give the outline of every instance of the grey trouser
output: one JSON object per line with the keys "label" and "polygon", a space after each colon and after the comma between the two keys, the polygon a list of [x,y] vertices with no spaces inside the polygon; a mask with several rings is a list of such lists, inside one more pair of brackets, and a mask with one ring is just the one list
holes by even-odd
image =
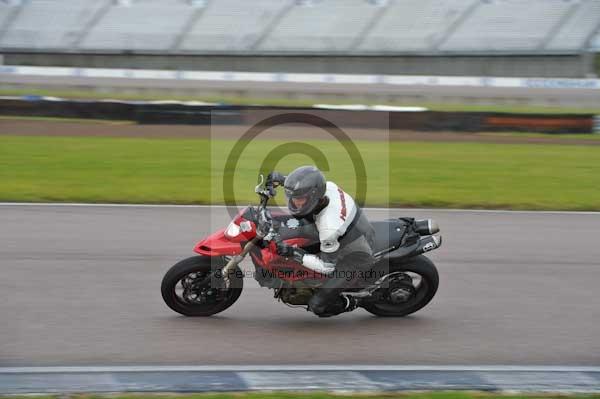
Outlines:
{"label": "grey trouser", "polygon": [[325,261],[335,263],[336,267],[334,272],[309,300],[309,309],[319,316],[331,316],[343,312],[345,308],[345,301],[339,294],[349,289],[367,286],[367,278],[374,262],[372,247],[374,232],[370,223],[361,211],[356,215],[357,220],[340,240],[340,249],[333,254],[321,253],[321,258]]}

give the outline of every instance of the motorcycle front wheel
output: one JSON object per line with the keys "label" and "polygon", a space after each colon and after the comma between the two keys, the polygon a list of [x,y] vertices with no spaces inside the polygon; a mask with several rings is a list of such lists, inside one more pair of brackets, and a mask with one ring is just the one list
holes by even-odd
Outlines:
{"label": "motorcycle front wheel", "polygon": [[439,283],[439,276],[436,268],[432,261],[422,255],[420,255],[398,263],[390,262],[389,267],[389,273],[399,272],[408,274],[412,281],[412,287],[408,287],[412,291],[410,297],[405,301],[399,303],[395,303],[391,300],[383,302],[365,304],[363,307],[369,312],[378,316],[387,317],[402,317],[413,313],[421,309],[429,303],[433,298],[437,291]]}
{"label": "motorcycle front wheel", "polygon": [[228,308],[240,297],[243,287],[243,276],[241,270],[237,266],[230,275],[231,285],[225,289],[223,278],[219,271],[225,264],[225,259],[221,258],[216,259],[204,256],[193,256],[177,263],[169,269],[162,280],[161,291],[163,299],[169,308],[185,316],[209,316],[223,311]]}

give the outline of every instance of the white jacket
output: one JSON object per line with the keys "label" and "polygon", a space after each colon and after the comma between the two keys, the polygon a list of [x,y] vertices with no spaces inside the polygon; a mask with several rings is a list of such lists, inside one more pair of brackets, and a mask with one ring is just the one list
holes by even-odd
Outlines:
{"label": "white jacket", "polygon": [[340,246],[338,239],[343,235],[356,216],[357,208],[354,199],[335,184],[335,183],[327,181],[325,194],[329,199],[328,205],[315,215],[315,222],[319,233],[320,247],[321,251],[327,253],[332,253],[338,250]]}
{"label": "white jacket", "polygon": [[[346,193],[333,182],[327,182],[325,195],[329,198],[328,205],[315,215],[315,223],[318,231],[321,251],[328,254],[334,253],[339,250],[340,246],[339,238],[344,235],[357,214],[357,208],[355,202],[351,196]],[[327,274],[335,271],[335,264],[325,261],[318,256],[313,254],[305,254],[302,259],[302,264],[306,267],[319,273]]]}

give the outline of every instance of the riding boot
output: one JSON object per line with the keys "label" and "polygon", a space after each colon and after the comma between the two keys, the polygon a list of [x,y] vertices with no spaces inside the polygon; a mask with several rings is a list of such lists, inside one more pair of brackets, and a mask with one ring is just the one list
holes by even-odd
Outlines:
{"label": "riding boot", "polygon": [[344,254],[338,257],[335,262],[335,270],[313,296],[308,303],[310,310],[320,317],[326,317],[335,315],[355,309],[359,305],[357,299],[340,295],[342,292],[364,287],[367,283],[365,276],[366,272],[370,270],[373,264],[373,260],[370,250],[370,245],[365,237],[361,236],[350,243],[345,243],[345,247]]}
{"label": "riding boot", "polygon": [[356,298],[340,294],[355,286],[356,278],[349,278],[336,274],[324,283],[310,299],[308,304],[311,311],[320,317],[328,317],[352,310],[359,306],[359,300]]}

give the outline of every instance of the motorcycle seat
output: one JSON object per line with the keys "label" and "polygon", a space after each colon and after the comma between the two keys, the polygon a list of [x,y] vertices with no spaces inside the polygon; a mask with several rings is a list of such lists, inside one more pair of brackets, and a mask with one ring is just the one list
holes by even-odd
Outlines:
{"label": "motorcycle seat", "polygon": [[374,254],[389,252],[399,247],[402,238],[406,229],[404,222],[398,219],[387,219],[389,220],[371,222],[375,232],[374,245],[374,249],[373,247]]}

